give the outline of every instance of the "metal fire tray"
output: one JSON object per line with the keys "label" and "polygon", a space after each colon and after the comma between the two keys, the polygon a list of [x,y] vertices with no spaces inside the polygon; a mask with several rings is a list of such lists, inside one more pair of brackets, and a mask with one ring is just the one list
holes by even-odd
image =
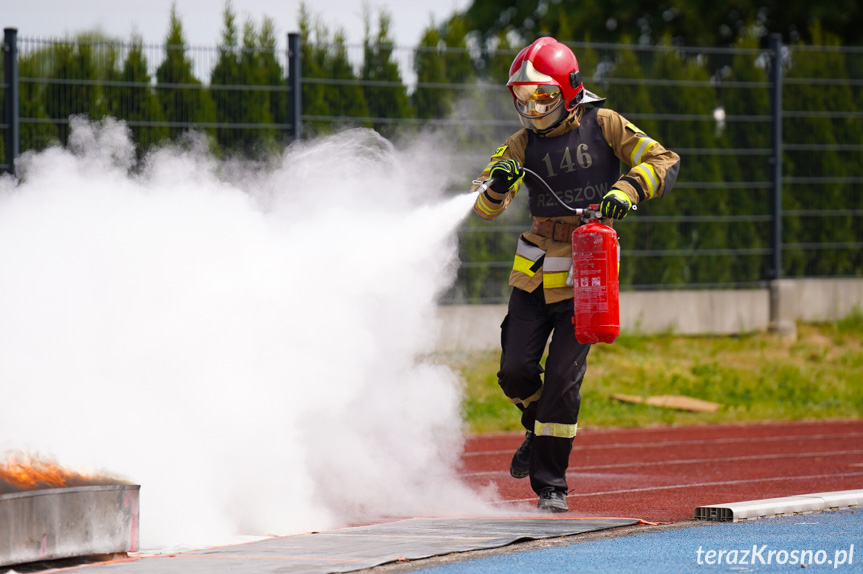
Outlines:
{"label": "metal fire tray", "polygon": [[31,490],[0,495],[0,566],[5,566],[54,559],[133,552],[139,548],[139,485],[101,485],[93,486]]}

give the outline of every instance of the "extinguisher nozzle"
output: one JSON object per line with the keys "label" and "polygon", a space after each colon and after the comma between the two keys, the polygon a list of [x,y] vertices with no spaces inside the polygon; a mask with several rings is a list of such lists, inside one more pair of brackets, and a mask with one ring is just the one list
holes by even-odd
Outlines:
{"label": "extinguisher nozzle", "polygon": [[491,178],[483,182],[479,180],[475,180],[472,182],[474,185],[479,184],[479,186],[476,192],[481,194],[491,187],[494,182],[495,182],[497,178]]}

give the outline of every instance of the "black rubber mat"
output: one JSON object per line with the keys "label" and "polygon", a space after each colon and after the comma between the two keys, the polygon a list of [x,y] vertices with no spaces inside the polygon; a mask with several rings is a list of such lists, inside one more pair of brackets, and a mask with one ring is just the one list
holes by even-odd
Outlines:
{"label": "black rubber mat", "polygon": [[155,556],[98,565],[99,572],[166,574],[226,573],[237,574],[319,574],[354,571],[400,560],[411,560],[459,552],[500,547],[519,541],[551,538],[636,524],[639,520],[622,518],[583,518],[579,519],[529,518],[416,518],[389,523],[269,539],[250,543],[181,553],[169,556]]}

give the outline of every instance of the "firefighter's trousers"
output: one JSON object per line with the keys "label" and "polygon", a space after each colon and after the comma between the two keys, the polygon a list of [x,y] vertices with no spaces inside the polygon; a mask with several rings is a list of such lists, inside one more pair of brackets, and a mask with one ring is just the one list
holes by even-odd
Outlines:
{"label": "firefighter's trousers", "polygon": [[[497,380],[505,393],[522,411],[522,423],[525,428],[536,433],[530,457],[530,477],[532,489],[538,493],[546,487],[568,490],[565,475],[576,430],[580,403],[580,388],[586,369],[586,359],[591,345],[576,342],[572,320],[574,313],[572,299],[550,304],[545,303],[542,286],[531,293],[513,287],[508,307],[508,313],[501,326],[501,365]],[[549,336],[551,340],[544,370],[540,364]]]}

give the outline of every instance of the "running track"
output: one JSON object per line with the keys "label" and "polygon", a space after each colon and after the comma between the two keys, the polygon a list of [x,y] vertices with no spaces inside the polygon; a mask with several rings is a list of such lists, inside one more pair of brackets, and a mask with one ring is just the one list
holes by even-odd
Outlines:
{"label": "running track", "polygon": [[[863,489],[863,420],[845,421],[772,423],[737,425],[689,426],[640,429],[580,429],[575,440],[568,473],[570,516],[632,517],[648,521],[667,522],[692,520],[694,508],[698,506],[821,492]],[[503,505],[520,510],[533,507],[537,501],[527,479],[517,480],[509,476],[510,459],[523,438],[522,433],[469,436],[462,460],[462,476],[468,484],[477,486],[496,485]]]}

